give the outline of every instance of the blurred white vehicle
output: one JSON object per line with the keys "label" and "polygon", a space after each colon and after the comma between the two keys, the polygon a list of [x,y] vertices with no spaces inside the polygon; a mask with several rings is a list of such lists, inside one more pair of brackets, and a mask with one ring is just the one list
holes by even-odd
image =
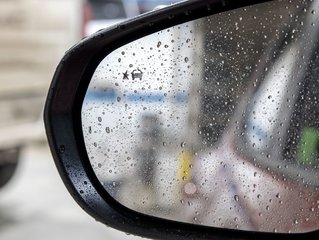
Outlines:
{"label": "blurred white vehicle", "polygon": [[81,38],[83,30],[82,28],[85,14],[85,2],[78,0],[66,0],[62,1],[56,0],[19,0],[15,1],[0,1],[0,29],[1,33],[0,38],[0,186],[4,185],[10,178],[13,173],[18,161],[20,148],[27,144],[37,141],[44,141],[45,138],[42,120],[42,113],[45,97],[56,66],[59,60],[66,50]]}

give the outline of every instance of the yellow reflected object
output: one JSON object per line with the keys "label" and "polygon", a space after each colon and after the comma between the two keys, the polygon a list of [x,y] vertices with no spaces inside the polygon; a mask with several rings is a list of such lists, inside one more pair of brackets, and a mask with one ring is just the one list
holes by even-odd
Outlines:
{"label": "yellow reflected object", "polygon": [[178,180],[181,184],[181,182],[186,182],[190,181],[191,177],[191,169],[192,155],[191,151],[187,150],[183,150],[180,154],[178,160],[179,164],[178,171]]}

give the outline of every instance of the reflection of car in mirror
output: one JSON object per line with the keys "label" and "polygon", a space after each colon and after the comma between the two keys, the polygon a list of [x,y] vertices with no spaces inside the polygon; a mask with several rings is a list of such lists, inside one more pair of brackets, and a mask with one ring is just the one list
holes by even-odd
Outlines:
{"label": "reflection of car in mirror", "polygon": [[[180,20],[194,12],[209,11],[215,9],[195,0],[171,7],[176,13],[173,18],[164,8],[148,16],[158,18],[163,12],[172,18],[163,17],[162,21],[177,21],[168,28],[164,27],[155,32],[150,29],[149,34],[136,33],[136,37],[115,48],[105,50],[106,54],[92,55],[92,64],[89,60],[83,67],[87,71],[67,83],[65,75],[57,75],[55,81],[58,86],[80,84],[79,92],[74,93],[74,107],[69,107],[72,117],[60,118],[67,110],[59,104],[59,97],[64,97],[66,92],[60,87],[53,99],[48,100],[46,121],[52,148],[69,141],[69,154],[55,156],[60,172],[72,175],[70,167],[84,176],[86,184],[82,185],[82,178],[64,178],[73,193],[80,192],[81,203],[91,215],[102,214],[101,221],[109,222],[108,211],[97,210],[82,199],[89,198],[112,208],[120,219],[139,219],[129,231],[156,237],[159,229],[168,229],[174,233],[166,235],[181,237],[183,233],[202,238],[212,236],[223,239],[262,239],[272,238],[276,239],[303,236],[317,237],[319,207],[318,178],[319,125],[317,117],[319,32],[318,1],[272,1],[240,8],[229,5],[228,11],[215,14],[207,13],[190,21]],[[99,41],[92,38],[83,43],[97,52],[109,43],[106,39]],[[132,29],[141,28],[141,32],[156,24],[146,16],[133,24]],[[58,128],[62,125],[82,128],[80,133],[70,130],[70,139],[60,133]],[[109,31],[116,40],[123,39],[120,27]],[[61,68],[71,72],[79,61],[73,59],[69,60],[70,67]],[[218,228],[242,230],[246,231],[223,231]],[[89,180],[92,187],[88,191],[84,191]],[[130,28],[120,25],[131,36]],[[77,95],[81,101],[81,106],[77,106]],[[80,145],[80,154],[74,154]],[[114,206],[114,199],[121,207]],[[59,120],[59,124],[54,124],[54,119]],[[114,227],[123,228],[114,222]],[[153,229],[142,229],[151,225]],[[310,233],[297,235],[291,233]],[[192,11],[186,11],[189,6]]]}
{"label": "reflection of car in mirror", "polygon": [[[194,161],[193,179],[197,184],[198,190],[202,196],[196,195],[196,199],[208,197],[210,201],[197,207],[198,214],[197,219],[206,225],[220,211],[218,206],[220,202],[225,201],[232,205],[235,211],[223,212],[224,221],[214,223],[220,227],[227,222],[229,228],[241,228],[254,230],[275,231],[310,231],[316,224],[317,214],[313,214],[318,199],[317,190],[318,179],[316,165],[312,166],[305,164],[309,159],[312,153],[312,161],[319,151],[314,147],[316,139],[314,131],[315,121],[309,122],[314,111],[306,111],[313,103],[310,91],[303,88],[309,84],[314,87],[314,82],[310,83],[312,76],[317,76],[314,72],[318,46],[318,31],[312,28],[310,23],[314,20],[311,13],[298,17],[309,24],[306,28],[292,22],[289,28],[272,34],[276,41],[276,45],[269,45],[264,51],[264,56],[258,56],[258,64],[251,68],[246,58],[247,69],[254,71],[249,76],[250,82],[234,81],[230,84],[236,84],[237,91],[242,91],[247,93],[234,101],[230,98],[234,93],[235,85],[229,85],[226,89],[221,89],[223,97],[228,99],[228,105],[238,105],[230,111],[214,111],[210,112],[210,118],[218,118],[218,114],[227,114],[227,120],[218,135],[218,140],[210,141],[210,131],[202,135],[205,143],[212,143],[210,147],[201,153]],[[225,195],[215,196],[224,188],[230,188],[229,192]],[[307,123],[299,121],[300,112],[307,116]],[[283,206],[297,210],[287,212]],[[305,105],[303,98],[311,100]],[[286,220],[285,224],[281,222],[284,216]],[[204,108],[210,103],[205,102]],[[204,87],[209,88],[208,82]],[[266,219],[271,220],[263,224]],[[213,129],[213,133],[219,132]]]}

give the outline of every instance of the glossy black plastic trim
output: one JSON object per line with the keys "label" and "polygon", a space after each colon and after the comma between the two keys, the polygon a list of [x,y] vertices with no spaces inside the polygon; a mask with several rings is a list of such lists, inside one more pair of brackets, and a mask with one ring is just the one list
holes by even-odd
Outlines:
{"label": "glossy black plastic trim", "polygon": [[58,66],[49,91],[45,108],[45,123],[49,144],[58,170],[68,190],[79,205],[89,214],[97,220],[109,226],[125,232],[150,238],[163,239],[224,239],[228,240],[253,239],[273,239],[287,240],[298,239],[319,239],[319,231],[303,234],[279,234],[241,231],[194,225],[167,220],[149,216],[131,210],[118,203],[107,193],[94,173],[87,155],[82,132],[81,115],[81,108],[86,91],[92,76],[97,66],[106,55],[121,46],[146,35],[188,21],[209,15],[267,1],[268,0],[190,0],[140,16],[105,30],[100,31],[92,36],[83,40],[67,52]]}

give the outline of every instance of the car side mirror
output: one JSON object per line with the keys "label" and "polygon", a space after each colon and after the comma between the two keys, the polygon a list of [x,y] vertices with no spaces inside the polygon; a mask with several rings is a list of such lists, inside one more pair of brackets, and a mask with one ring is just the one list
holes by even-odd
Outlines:
{"label": "car side mirror", "polygon": [[85,39],[68,51],[57,68],[47,99],[45,110],[45,124],[50,147],[58,170],[68,190],[81,207],[95,219],[107,225],[129,233],[152,238],[177,239],[313,239],[318,238],[319,186],[319,132],[318,109],[319,40],[318,15],[319,1],[186,1],[136,18],[99,32]]}

